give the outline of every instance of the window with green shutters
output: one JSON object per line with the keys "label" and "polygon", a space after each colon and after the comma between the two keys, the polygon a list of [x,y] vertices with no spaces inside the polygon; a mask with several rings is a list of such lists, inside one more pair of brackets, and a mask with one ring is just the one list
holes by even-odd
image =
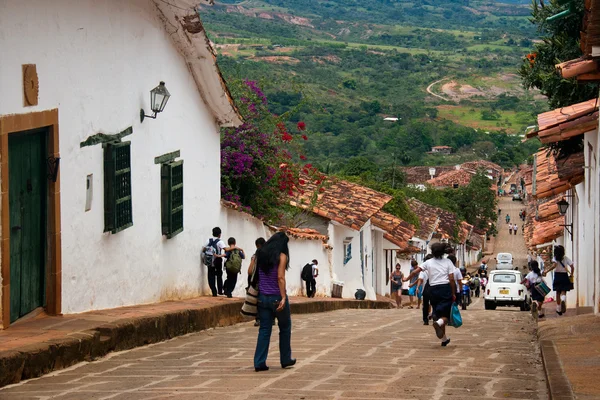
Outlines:
{"label": "window with green shutters", "polygon": [[131,142],[123,142],[119,143],[108,143],[104,145],[104,196],[105,232],[117,233],[133,225],[132,212],[131,179]]}
{"label": "window with green shutters", "polygon": [[183,231],[184,227],[183,222],[183,160],[178,161],[174,161],[162,164],[161,171],[161,183],[162,227],[162,234],[167,236],[167,238],[171,238]]}

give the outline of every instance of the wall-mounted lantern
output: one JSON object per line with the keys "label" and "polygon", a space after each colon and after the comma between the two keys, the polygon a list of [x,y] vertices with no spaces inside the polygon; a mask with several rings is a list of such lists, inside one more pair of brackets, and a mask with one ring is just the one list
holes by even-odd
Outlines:
{"label": "wall-mounted lantern", "polygon": [[[559,213],[561,216],[565,216],[569,207],[569,204],[564,198],[557,202],[557,206],[559,207]],[[561,224],[560,226],[566,227],[565,228],[570,235],[571,239],[571,241],[573,236],[572,233],[573,223],[569,223],[571,224]]]}
{"label": "wall-mounted lantern", "polygon": [[144,109],[141,109],[140,114],[140,122],[144,121],[145,117],[156,119],[157,114],[163,111],[171,95],[165,86],[165,82],[161,81],[158,86],[150,91],[151,109],[154,115],[146,115]]}

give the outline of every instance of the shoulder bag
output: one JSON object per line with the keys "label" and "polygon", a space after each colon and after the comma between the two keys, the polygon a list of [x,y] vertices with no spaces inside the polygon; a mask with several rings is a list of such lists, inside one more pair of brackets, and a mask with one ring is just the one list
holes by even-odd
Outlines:
{"label": "shoulder bag", "polygon": [[258,292],[258,267],[255,262],[253,272],[250,279],[250,283],[246,290],[246,294],[244,303],[240,312],[242,316],[248,319],[256,319],[258,312],[257,307],[259,290]]}

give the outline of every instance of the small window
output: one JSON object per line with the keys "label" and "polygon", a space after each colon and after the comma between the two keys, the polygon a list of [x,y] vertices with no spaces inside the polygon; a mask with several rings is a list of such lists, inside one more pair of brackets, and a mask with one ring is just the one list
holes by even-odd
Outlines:
{"label": "small window", "polygon": [[516,274],[495,274],[493,278],[493,282],[500,283],[515,283],[516,281]]}
{"label": "small window", "polygon": [[104,145],[104,205],[105,225],[104,232],[117,233],[133,225],[132,213],[131,178],[131,163],[130,142],[124,142],[120,143],[109,143]]}
{"label": "small window", "polygon": [[167,236],[168,240],[173,237],[182,232],[184,228],[183,221],[183,160],[175,161],[162,164],[161,171],[161,196],[162,234]]}
{"label": "small window", "polygon": [[349,242],[344,242],[343,251],[344,249],[344,260],[343,264],[346,265],[352,258],[352,252],[351,243]]}

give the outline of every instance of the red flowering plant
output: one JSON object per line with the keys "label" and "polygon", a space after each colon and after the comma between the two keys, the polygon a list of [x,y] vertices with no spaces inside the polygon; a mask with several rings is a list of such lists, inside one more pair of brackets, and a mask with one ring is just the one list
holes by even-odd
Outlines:
{"label": "red flowering plant", "polygon": [[235,203],[243,210],[268,221],[281,221],[289,211],[289,204],[295,197],[304,195],[306,182],[319,174],[310,164],[303,165],[299,162],[306,160],[306,156],[300,153],[300,146],[296,138],[308,139],[305,122],[299,122],[296,126],[297,132],[290,132],[285,122],[287,115],[277,116],[271,113],[268,108],[268,99],[255,81],[246,80],[229,85],[245,124],[238,127],[223,129],[221,140],[221,194],[223,199]]}

